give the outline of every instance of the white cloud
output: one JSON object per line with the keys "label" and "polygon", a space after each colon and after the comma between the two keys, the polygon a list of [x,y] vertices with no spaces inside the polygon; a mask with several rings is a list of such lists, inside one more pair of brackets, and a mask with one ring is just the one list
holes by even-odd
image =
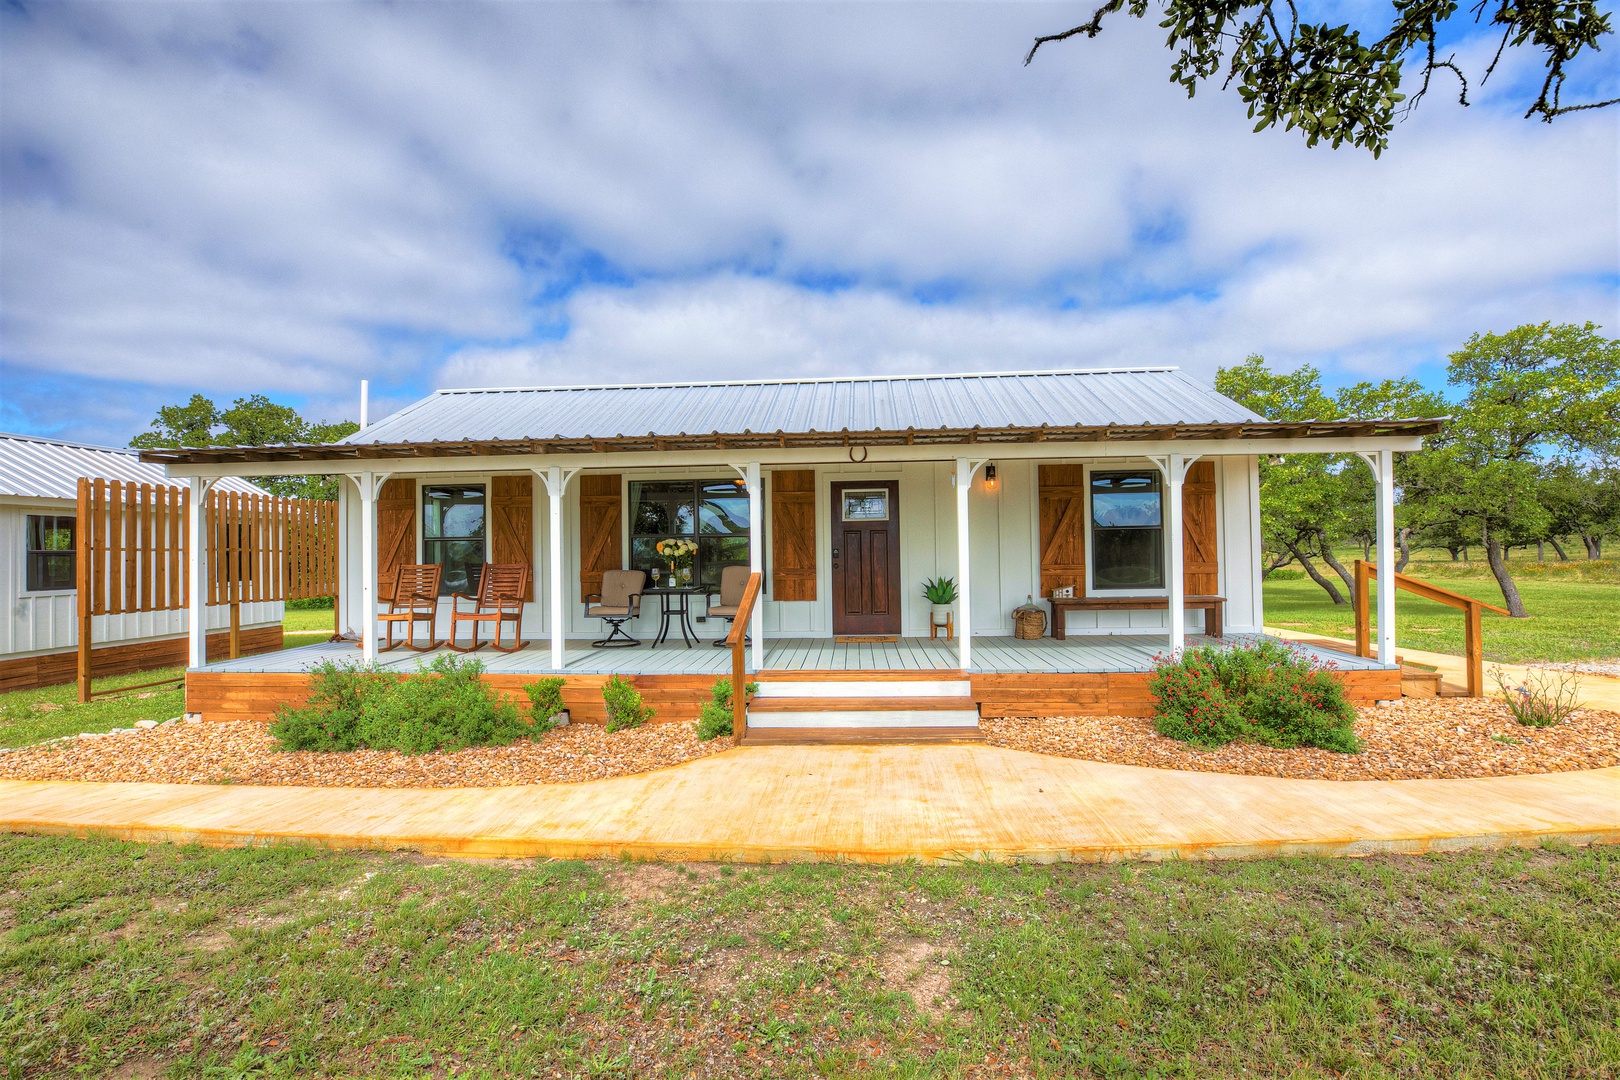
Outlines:
{"label": "white cloud", "polygon": [[[1176,360],[1203,371],[1252,351],[1392,374],[1480,329],[1545,318],[1615,319],[1617,205],[1614,117],[1589,113],[1546,125],[1518,120],[1515,100],[1461,111],[1437,90],[1377,162],[1361,150],[1306,149],[1296,133],[1252,134],[1235,95],[1206,91],[1190,102],[1165,79],[1170,58],[1154,25],[1117,21],[1096,41],[1070,42],[1019,65],[1031,36],[1072,22],[1070,5],[57,5],[3,13],[0,356],[9,370],[231,395],[261,390],[341,403],[365,375],[408,395],[427,381],[580,381],[589,371],[643,378]],[[831,294],[795,287],[799,277],[830,277],[849,286]],[[628,274],[631,284],[590,284],[594,264]],[[558,322],[569,329],[562,342],[524,345]]]}

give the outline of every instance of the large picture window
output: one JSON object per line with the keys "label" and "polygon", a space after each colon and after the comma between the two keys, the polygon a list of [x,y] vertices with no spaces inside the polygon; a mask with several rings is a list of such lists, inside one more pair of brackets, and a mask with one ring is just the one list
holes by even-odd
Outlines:
{"label": "large picture window", "polygon": [[454,592],[476,596],[480,574],[486,560],[485,485],[462,484],[454,485],[424,486],[422,490],[422,538],[424,563],[442,565],[440,596]]}
{"label": "large picture window", "polygon": [[1123,472],[1092,472],[1090,486],[1092,533],[1092,587],[1097,590],[1155,589],[1165,587],[1161,484],[1157,470]]}
{"label": "large picture window", "polygon": [[75,535],[76,521],[73,516],[29,515],[26,519],[26,590],[31,591],[49,591],[70,590],[76,588],[76,552]]}
{"label": "large picture window", "polygon": [[749,494],[742,481],[681,481],[631,482],[630,501],[632,506],[630,568],[667,573],[668,565],[659,558],[655,546],[660,540],[676,538],[695,540],[698,548],[693,558],[693,583],[718,588],[722,569],[728,565],[749,565]]}

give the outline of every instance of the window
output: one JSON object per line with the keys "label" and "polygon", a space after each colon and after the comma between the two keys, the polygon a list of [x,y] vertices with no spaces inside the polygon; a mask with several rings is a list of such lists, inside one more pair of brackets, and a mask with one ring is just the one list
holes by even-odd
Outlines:
{"label": "window", "polygon": [[749,565],[749,497],[743,481],[631,482],[630,491],[632,510],[630,568],[667,573],[668,567],[658,556],[654,546],[661,540],[673,538],[695,539],[698,548],[693,560],[693,584],[717,588],[725,565]]}
{"label": "window", "polygon": [[76,520],[73,516],[29,515],[26,520],[26,590],[31,591],[47,591],[70,590],[76,588],[76,553],[75,532]]}
{"label": "window", "polygon": [[1164,588],[1162,507],[1160,477],[1156,471],[1133,472],[1092,472],[1090,485],[1091,499],[1093,588],[1099,590],[1151,589]]}
{"label": "window", "polygon": [[440,595],[449,595],[452,591],[475,596],[485,556],[485,485],[424,486],[422,490],[423,522],[423,562],[443,566]]}
{"label": "window", "polygon": [[888,502],[889,492],[885,489],[858,490],[844,489],[842,496],[843,504],[842,521],[887,521],[890,515]]}

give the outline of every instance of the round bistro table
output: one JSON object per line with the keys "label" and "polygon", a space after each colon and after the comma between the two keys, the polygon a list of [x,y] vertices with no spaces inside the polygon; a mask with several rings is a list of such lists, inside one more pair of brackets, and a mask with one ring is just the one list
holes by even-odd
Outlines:
{"label": "round bistro table", "polygon": [[699,638],[691,622],[691,597],[699,595],[705,595],[713,591],[706,587],[694,585],[676,587],[660,586],[643,589],[643,596],[658,596],[660,603],[661,628],[653,643],[655,646],[663,643],[670,634],[672,620],[677,623],[686,646],[690,648]]}

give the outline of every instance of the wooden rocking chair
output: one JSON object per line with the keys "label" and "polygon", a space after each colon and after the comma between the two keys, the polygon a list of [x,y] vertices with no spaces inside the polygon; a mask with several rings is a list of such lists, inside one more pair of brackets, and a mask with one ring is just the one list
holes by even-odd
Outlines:
{"label": "wooden rocking chair", "polygon": [[[398,568],[393,594],[381,601],[388,604],[389,610],[378,614],[377,619],[387,626],[387,644],[378,651],[389,651],[401,645],[416,651],[429,651],[439,645],[434,636],[434,630],[442,571],[442,566],[427,564],[405,564]],[[419,620],[428,623],[428,644],[420,647],[414,643],[414,627]],[[393,637],[394,627],[399,622],[407,625],[407,640],[395,644]]]}
{"label": "wooden rocking chair", "polygon": [[[452,593],[451,624],[447,647],[460,652],[473,652],[487,644],[500,651],[514,652],[528,644],[521,639],[521,624],[525,596],[528,590],[530,567],[524,564],[505,565],[485,564],[482,569],[476,598],[462,593]],[[471,644],[465,648],[457,644],[457,625],[462,622],[473,623]],[[495,641],[488,643],[479,642],[479,626],[485,623],[494,623],[496,630]],[[501,644],[502,626],[506,621],[514,624],[514,644],[508,647]],[[472,611],[462,611],[457,603],[464,600],[474,604]]]}

